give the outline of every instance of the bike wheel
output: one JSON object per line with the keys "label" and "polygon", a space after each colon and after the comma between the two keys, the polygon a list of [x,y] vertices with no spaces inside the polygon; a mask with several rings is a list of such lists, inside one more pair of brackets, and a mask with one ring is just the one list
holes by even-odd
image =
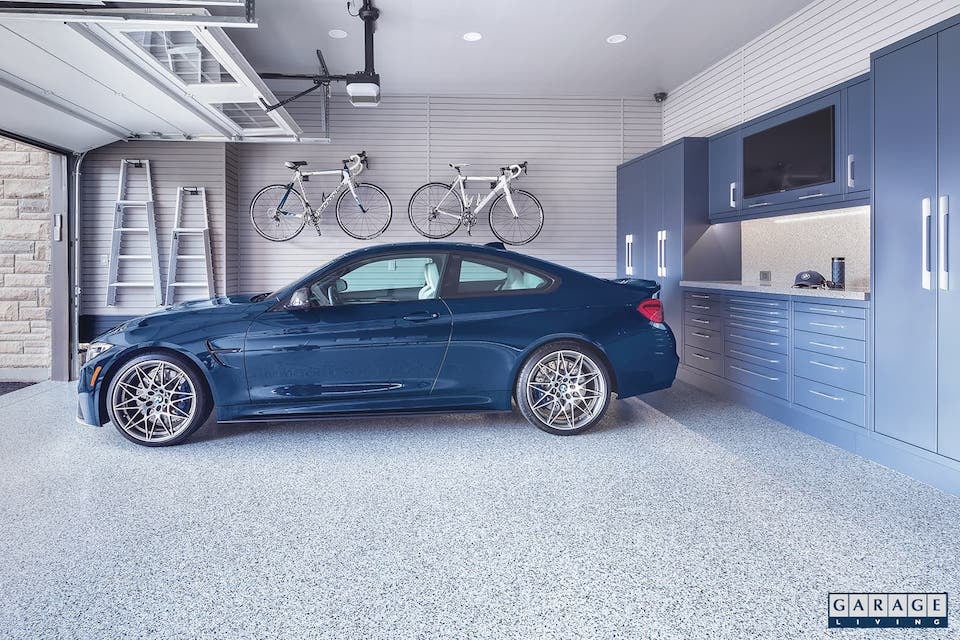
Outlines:
{"label": "bike wheel", "polygon": [[[306,204],[300,193],[292,188],[287,196],[287,185],[269,185],[261,190],[254,196],[250,206],[250,216],[254,227],[258,234],[267,240],[278,242],[287,241],[297,236],[303,229],[306,223]],[[283,209],[279,208],[283,201]]]}
{"label": "bike wheel", "polygon": [[383,233],[390,224],[392,217],[392,204],[385,191],[376,185],[365,183],[360,183],[353,185],[357,198],[347,189],[338,197],[336,205],[336,218],[341,229],[348,235],[356,239],[365,240],[375,238]]}
{"label": "bike wheel", "polygon": [[[451,189],[451,185],[440,183],[429,183],[420,187],[412,196],[408,205],[408,216],[413,227],[420,235],[432,239],[441,239],[451,235],[460,227],[464,210],[463,202]],[[437,211],[442,202],[443,212]]]}
{"label": "bike wheel", "polygon": [[528,192],[520,190],[511,190],[511,196],[518,215],[514,216],[505,197],[502,193],[491,203],[489,210],[489,221],[491,230],[496,237],[505,244],[520,245],[528,243],[538,236],[542,229],[544,218],[543,209],[537,198]]}

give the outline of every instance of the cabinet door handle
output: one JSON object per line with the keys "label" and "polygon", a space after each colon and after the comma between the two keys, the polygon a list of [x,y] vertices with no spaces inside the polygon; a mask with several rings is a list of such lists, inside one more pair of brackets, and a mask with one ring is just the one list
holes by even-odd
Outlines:
{"label": "cabinet door handle", "polygon": [[705,320],[694,318],[690,318],[690,321],[693,322],[700,324],[709,325],[710,323],[711,322]]}
{"label": "cabinet door handle", "polygon": [[855,188],[854,165],[854,154],[847,154],[847,188]]}
{"label": "cabinet door handle", "polygon": [[759,202],[748,205],[748,208],[752,208],[771,205],[770,204],[772,203],[765,201],[761,201],[763,202]]}
{"label": "cabinet door handle", "polygon": [[712,307],[703,305],[691,304],[690,307],[698,309],[708,310]]}
{"label": "cabinet door handle", "polygon": [[707,339],[711,338],[711,336],[710,335],[694,331],[693,332],[692,330],[691,335],[702,338]]}
{"label": "cabinet door handle", "polygon": [[840,325],[824,323],[810,321],[808,325],[813,326],[828,328],[837,329],[843,329],[845,325]]}
{"label": "cabinet door handle", "polygon": [[691,298],[706,299],[710,299],[711,297],[712,296],[701,294],[691,293],[690,296]]}
{"label": "cabinet door handle", "polygon": [[836,401],[842,401],[843,398],[831,395],[814,390],[809,390],[809,393],[818,396],[830,399]]}
{"label": "cabinet door handle", "polygon": [[777,346],[780,344],[777,342],[764,341],[759,339],[742,336],[735,334],[730,334],[730,337],[747,341],[766,345],[771,346]]}
{"label": "cabinet door handle", "polygon": [[695,352],[691,352],[693,356],[703,360],[709,360],[713,359],[707,356],[704,356],[700,354]]}
{"label": "cabinet door handle", "polygon": [[634,275],[633,260],[633,250],[634,238],[633,234],[627,234],[625,237],[625,271],[626,275]]}
{"label": "cabinet door handle", "polygon": [[736,186],[736,182],[731,182],[729,186],[729,204],[731,208],[736,208],[735,190]]}
{"label": "cabinet door handle", "polygon": [[818,193],[804,195],[798,197],[798,200],[803,200],[815,198],[824,196],[825,194],[821,192],[816,192]]}
{"label": "cabinet door handle", "polygon": [[734,349],[730,349],[730,353],[738,355],[744,357],[752,358],[766,362],[772,364],[776,364],[781,361],[777,359],[771,359],[765,358],[744,352]]}
{"label": "cabinet door handle", "polygon": [[807,344],[814,346],[836,350],[843,350],[844,347],[813,341],[811,341]]}
{"label": "cabinet door handle", "polygon": [[928,196],[921,200],[921,241],[922,245],[921,250],[921,284],[923,289],[931,290],[930,242],[931,206],[931,200]]}
{"label": "cabinet door handle", "polygon": [[939,199],[939,259],[938,280],[940,290],[946,291],[949,290],[949,263],[948,259],[949,245],[949,201],[947,195],[941,195]]}
{"label": "cabinet door handle", "polygon": [[731,364],[730,368],[746,373],[766,379],[770,381],[779,381],[780,378],[768,376],[736,366]]}
{"label": "cabinet door handle", "polygon": [[814,360],[809,360],[810,364],[811,364],[825,368],[832,369],[830,370],[842,371],[846,369],[843,367],[831,365]]}

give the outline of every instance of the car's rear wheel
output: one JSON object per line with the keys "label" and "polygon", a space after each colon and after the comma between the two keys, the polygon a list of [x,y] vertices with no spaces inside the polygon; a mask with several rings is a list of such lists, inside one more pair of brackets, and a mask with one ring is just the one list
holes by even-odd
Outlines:
{"label": "car's rear wheel", "polygon": [[546,432],[559,435],[573,435],[587,430],[601,420],[610,402],[610,375],[601,357],[592,350],[577,342],[563,341],[547,344],[537,349],[526,360],[516,383],[515,396],[518,407],[526,419]]}
{"label": "car's rear wheel", "polygon": [[167,353],[148,353],[133,358],[124,364],[112,378],[108,389],[107,406],[110,419],[121,434],[134,443],[145,446],[166,446],[178,444],[190,437],[206,420],[212,408],[212,402],[205,382],[193,365],[184,359]]}

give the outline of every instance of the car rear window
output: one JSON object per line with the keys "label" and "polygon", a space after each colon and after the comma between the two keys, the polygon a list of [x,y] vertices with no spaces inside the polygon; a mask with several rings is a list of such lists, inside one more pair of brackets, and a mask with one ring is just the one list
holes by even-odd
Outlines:
{"label": "car rear window", "polygon": [[495,260],[468,258],[460,259],[459,274],[455,283],[455,294],[459,296],[484,295],[525,291],[537,291],[549,288],[553,281],[548,277],[511,262],[502,262]]}

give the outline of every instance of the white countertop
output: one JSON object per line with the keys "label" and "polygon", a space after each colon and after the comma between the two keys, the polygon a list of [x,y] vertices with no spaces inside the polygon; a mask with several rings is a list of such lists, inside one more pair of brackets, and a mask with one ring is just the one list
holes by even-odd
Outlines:
{"label": "white countertop", "polygon": [[685,280],[680,282],[680,287],[724,290],[775,294],[808,297],[841,299],[865,301],[870,299],[869,290],[850,288],[841,290],[835,289],[823,289],[797,288],[781,285],[770,285],[757,282],[725,281],[691,281]]}

